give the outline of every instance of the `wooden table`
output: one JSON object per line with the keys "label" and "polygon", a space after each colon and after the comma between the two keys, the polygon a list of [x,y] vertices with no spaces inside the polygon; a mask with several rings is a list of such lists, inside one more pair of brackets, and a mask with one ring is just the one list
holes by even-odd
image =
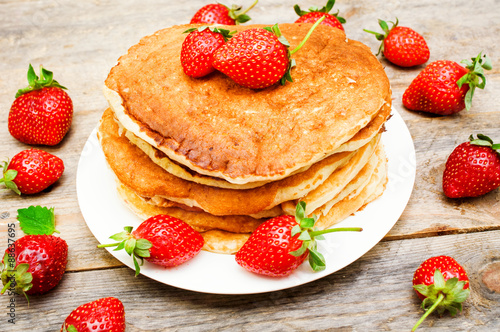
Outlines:
{"label": "wooden table", "polygon": [[[79,305],[101,297],[114,296],[122,299],[126,311],[127,331],[164,331],[168,330],[203,331],[250,330],[254,331],[307,330],[372,331],[409,330],[423,313],[411,286],[413,272],[425,258],[443,254],[455,257],[470,274],[472,293],[458,317],[432,315],[421,325],[421,330],[499,331],[500,325],[500,191],[496,190],[480,198],[451,200],[444,196],[441,189],[441,179],[446,159],[455,146],[466,140],[471,133],[483,133],[500,142],[500,5],[498,1],[431,1],[387,0],[338,1],[335,6],[346,19],[345,29],[349,38],[362,41],[376,52],[379,42],[361,29],[379,30],[377,19],[393,20],[397,17],[403,26],[410,26],[425,36],[431,51],[430,61],[445,59],[457,61],[475,56],[483,50],[491,57],[494,69],[487,73],[487,88],[476,92],[472,109],[445,118],[406,110],[401,101],[404,90],[423,67],[408,69],[397,68],[381,58],[393,87],[393,104],[409,127],[416,149],[416,182],[409,203],[395,226],[380,243],[354,263],[324,278],[295,288],[263,294],[230,296],[198,293],[175,288],[141,276],[134,278],[134,272],[116,260],[105,250],[95,248],[98,243],[87,227],[78,206],[75,184],[78,160],[87,139],[107,105],[101,91],[105,77],[118,58],[142,37],[165,27],[188,22],[196,10],[210,1],[194,0],[188,2],[151,0],[142,2],[129,0],[45,1],[1,0],[0,5],[0,156],[4,159],[29,147],[11,137],[7,129],[8,113],[16,91],[25,85],[28,64],[43,65],[54,72],[58,81],[68,87],[75,109],[72,128],[60,146],[43,148],[61,157],[67,166],[64,175],[50,191],[37,195],[19,197],[11,193],[0,193],[0,247],[7,247],[7,223],[16,222],[17,209],[34,205],[55,206],[57,228],[70,247],[67,271],[60,285],[46,295],[32,297],[29,307],[23,297],[15,297],[15,325],[8,323],[9,296],[0,297],[0,331],[56,331],[70,312]],[[306,1],[262,0],[250,13],[254,23],[292,22],[297,18],[292,7],[297,1],[304,9],[314,5],[322,6],[326,1]],[[252,1],[240,1],[247,7]]]}

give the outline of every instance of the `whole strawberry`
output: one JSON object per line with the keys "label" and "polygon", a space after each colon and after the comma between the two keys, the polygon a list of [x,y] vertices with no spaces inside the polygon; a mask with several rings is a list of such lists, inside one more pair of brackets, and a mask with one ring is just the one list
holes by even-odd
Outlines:
{"label": "whole strawberry", "polygon": [[3,285],[2,294],[8,289],[20,294],[24,294],[27,298],[27,294],[44,294],[56,286],[60,281],[65,271],[67,260],[68,246],[65,240],[51,234],[58,232],[55,228],[55,222],[54,209],[40,206],[31,206],[25,209],[19,209],[17,218],[25,236],[18,239],[6,249],[3,259],[0,265],[1,277]]}
{"label": "whole strawberry", "polygon": [[472,58],[472,61],[465,60],[461,62],[467,64],[465,68],[456,62],[447,60],[441,60],[435,61],[426,66],[411,83],[404,93],[402,99],[404,106],[411,110],[428,112],[443,115],[448,115],[456,113],[464,109],[470,109],[474,92],[476,87],[484,89],[486,82],[484,74],[484,69],[488,70],[492,69],[490,60],[487,56],[482,57],[480,53],[476,58]]}
{"label": "whole strawberry", "polygon": [[3,178],[0,179],[0,183],[4,183],[7,188],[12,190],[18,194],[33,194],[38,193],[45,189],[57,181],[61,176],[64,171],[64,163],[60,158],[47,152],[36,149],[28,149],[20,152],[13,157],[10,163],[4,162],[1,166],[3,169]]}
{"label": "whole strawberry", "polygon": [[179,265],[191,259],[200,252],[204,244],[204,240],[202,236],[190,226],[182,220],[166,215],[157,215],[147,219],[143,222],[132,232],[132,227],[124,227],[125,231],[115,234],[109,238],[121,242],[109,244],[98,245],[98,247],[117,247],[115,250],[125,249],[128,254],[133,257],[133,260],[136,271],[136,277],[140,272],[140,268],[137,259],[141,260],[145,259],[151,263],[167,267],[171,267]]}
{"label": "whole strawberry", "polygon": [[212,65],[213,55],[218,48],[225,44],[225,43],[231,35],[230,31],[213,27],[210,28],[205,26],[206,27],[188,29],[184,32],[188,34],[182,45],[180,58],[184,73],[191,77],[197,78],[205,76],[216,70]]}
{"label": "whole strawberry", "polygon": [[65,271],[67,260],[68,245],[64,239],[51,235],[26,235],[15,241],[14,245],[15,249],[14,256],[10,255],[10,249],[6,250],[3,262],[2,281],[5,289],[9,288],[11,283],[15,280],[15,291],[19,294],[44,294],[56,286],[60,281]]}
{"label": "whole strawberry", "polygon": [[53,73],[40,66],[40,79],[36,74],[30,63],[28,73],[28,78],[29,86],[18,91],[15,99],[11,107],[8,119],[8,127],[9,131],[13,137],[26,144],[41,145],[55,145],[61,142],[71,126],[73,113],[73,107],[72,100],[63,89],[67,89],[53,79]]}
{"label": "whole strawberry", "polygon": [[259,28],[254,28],[242,31],[236,34],[215,52],[213,63],[214,68],[227,75],[238,84],[245,87],[253,89],[262,89],[270,86],[278,82],[284,84],[288,81],[292,81],[290,70],[295,65],[295,61],[291,59],[291,55],[300,49],[317,25],[321,23],[324,18],[320,18],[312,27],[304,39],[294,50],[290,51],[288,42],[282,35],[277,23],[273,27]]}
{"label": "whole strawberry", "polygon": [[198,10],[192,18],[190,22],[192,24],[209,24],[234,25],[244,23],[250,20],[250,17],[245,14],[257,4],[258,0],[256,0],[252,5],[243,11],[241,6],[233,5],[230,8],[222,4],[210,4],[203,7]]}
{"label": "whole strawberry", "polygon": [[428,61],[430,55],[430,51],[424,38],[411,28],[407,27],[398,26],[398,19],[396,19],[396,23],[392,22],[392,26],[390,29],[386,21],[380,20],[378,21],[380,26],[384,32],[383,34],[364,29],[364,31],[374,34],[378,40],[382,42],[379,48],[377,55],[382,52],[383,56],[389,61],[396,65],[403,67],[410,67],[423,64]]}
{"label": "whole strawberry", "polygon": [[325,17],[321,24],[328,25],[340,29],[344,31],[344,28],[342,24],[346,23],[346,20],[342,17],[338,16],[339,11],[334,14],[329,14],[335,4],[335,0],[328,0],[326,5],[322,8],[314,7],[310,7],[308,11],[304,11],[300,9],[299,5],[295,5],[294,8],[295,12],[300,16],[294,23],[314,23],[322,17]]}
{"label": "whole strawberry", "polygon": [[299,202],[296,209],[296,216],[284,215],[267,220],[256,229],[235,256],[236,262],[247,270],[259,274],[274,277],[283,277],[288,275],[296,269],[308,258],[310,264],[314,271],[320,271],[325,269],[325,261],[323,255],[317,251],[317,247],[316,240],[323,239],[322,234],[339,231],[361,231],[361,228],[337,228],[318,231],[314,228],[316,217],[308,218],[304,217],[305,209],[305,202]]}
{"label": "whole strawberry", "polygon": [[436,310],[441,316],[447,309],[453,317],[462,310],[462,304],[467,298],[469,294],[469,279],[466,272],[461,265],[458,264],[456,260],[448,256],[432,257],[424,261],[417,269],[414,274],[413,281],[414,288],[419,298],[423,300],[422,307],[426,312],[412,329],[414,332],[428,315]]}
{"label": "whole strawberry", "polygon": [[106,297],[82,305],[73,310],[65,320],[61,328],[60,332],[125,332],[125,313],[123,304],[119,299],[112,297]]}
{"label": "whole strawberry", "polygon": [[443,175],[443,190],[446,196],[451,198],[474,197],[480,196],[485,194],[500,187],[500,144],[494,144],[490,138],[479,133],[477,140],[471,135],[469,138],[469,142],[465,142],[457,146],[448,157]]}

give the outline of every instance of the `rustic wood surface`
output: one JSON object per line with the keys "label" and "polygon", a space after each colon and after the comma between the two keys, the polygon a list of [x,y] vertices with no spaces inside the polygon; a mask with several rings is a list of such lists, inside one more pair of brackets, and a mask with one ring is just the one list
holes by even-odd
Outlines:
{"label": "rustic wood surface", "polygon": [[[8,323],[9,296],[0,296],[0,331],[57,331],[68,314],[79,305],[101,297],[114,296],[122,299],[126,311],[127,331],[228,331],[239,330],[278,331],[285,330],[394,331],[409,330],[423,312],[411,287],[412,273],[425,258],[443,254],[455,257],[470,274],[472,292],[461,313],[456,318],[431,316],[421,325],[421,330],[452,331],[498,331],[500,325],[500,189],[479,198],[452,200],[442,194],[441,179],[445,161],[450,152],[472,133],[483,133],[500,142],[500,3],[496,0],[476,1],[454,0],[432,1],[387,0],[337,1],[335,7],[346,20],[345,29],[348,37],[362,41],[376,51],[379,43],[362,29],[379,30],[377,19],[393,20],[397,17],[402,25],[412,27],[426,38],[431,51],[430,61],[445,59],[457,61],[475,56],[482,50],[491,57],[494,69],[487,73],[487,84],[485,90],[477,90],[471,109],[446,118],[406,110],[400,101],[404,90],[424,66],[410,69],[398,68],[380,57],[393,87],[393,104],[406,122],[415,144],[416,160],[407,159],[408,169],[400,169],[401,177],[416,167],[416,182],[408,205],[394,227],[380,243],[353,264],[325,278],[291,289],[263,294],[234,296],[203,294],[174,288],[140,276],[134,279],[133,272],[103,250],[96,249],[97,242],[87,227],[78,206],[75,184],[78,160],[87,139],[107,105],[101,91],[104,79],[118,58],[142,37],[165,27],[188,22],[197,9],[211,2],[199,0],[186,2],[150,0],[146,1],[114,0],[71,1],[67,0],[38,1],[0,0],[0,158],[7,158],[29,147],[11,137],[7,129],[8,112],[17,89],[26,85],[26,69],[31,62],[36,69],[40,63],[54,72],[58,81],[67,87],[75,108],[72,129],[60,145],[42,148],[61,157],[67,166],[64,175],[49,191],[29,197],[0,192],[0,249],[7,246],[7,224],[16,221],[17,209],[33,205],[55,206],[57,229],[70,247],[67,271],[60,285],[46,295],[32,297],[29,307],[23,297],[15,297],[16,325]],[[322,6],[327,1],[313,0],[293,1],[261,0],[250,13],[254,23],[292,22],[297,18],[292,7],[297,2],[303,7]],[[236,1],[247,7],[254,1]]]}

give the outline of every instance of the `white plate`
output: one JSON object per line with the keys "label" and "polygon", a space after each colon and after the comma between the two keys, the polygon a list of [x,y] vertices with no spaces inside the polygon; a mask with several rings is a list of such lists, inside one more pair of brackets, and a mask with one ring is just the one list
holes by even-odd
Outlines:
{"label": "white plate", "polygon": [[[328,234],[325,241],[318,241],[318,246],[326,260],[326,270],[314,273],[306,262],[289,276],[282,278],[265,277],[246,271],[235,262],[233,255],[216,254],[203,251],[193,259],[176,268],[163,268],[147,262],[141,267],[141,274],[163,283],[180,288],[199,292],[219,294],[249,294],[280,290],[300,285],[321,278],[339,270],[356,260],[378,243],[389,231],[400,217],[410,197],[414,183],[416,166],[414,145],[409,132],[401,116],[393,109],[393,115],[385,126],[387,130],[382,137],[388,159],[388,174],[389,179],[386,190],[380,198],[370,204],[363,210],[339,223],[334,227],[363,227],[363,232],[345,232]],[[77,193],[80,207],[84,218],[89,228],[100,243],[111,243],[109,236],[122,231],[124,226],[138,226],[142,221],[127,208],[118,196],[116,190],[114,176],[106,163],[94,130],[85,145],[79,162],[77,174]],[[123,251],[114,251],[107,249],[111,254],[126,265],[133,269],[132,258]]]}

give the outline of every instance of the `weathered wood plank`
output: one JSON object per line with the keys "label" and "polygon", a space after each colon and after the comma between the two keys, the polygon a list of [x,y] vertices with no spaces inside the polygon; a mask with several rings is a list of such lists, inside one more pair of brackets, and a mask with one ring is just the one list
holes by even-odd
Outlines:
{"label": "weathered wood plank", "polygon": [[[445,199],[441,191],[441,177],[448,154],[471,133],[484,133],[500,142],[500,42],[500,12],[497,1],[395,1],[337,1],[335,6],[346,19],[345,29],[349,38],[360,40],[376,51],[379,43],[362,29],[378,30],[377,19],[394,20],[397,16],[402,25],[411,26],[426,38],[431,50],[431,60],[446,59],[457,61],[474,56],[483,49],[492,59],[494,69],[488,73],[485,91],[477,90],[471,111],[448,117],[439,117],[406,110],[401,101],[404,90],[423,67],[408,69],[397,68],[381,58],[393,87],[393,104],[406,122],[415,143],[417,173],[414,192],[404,213],[382,243],[350,266],[326,278],[291,290],[250,296],[223,296],[192,293],[166,286],[142,277],[137,278],[104,250],[96,250],[97,242],[86,226],[78,207],[75,184],[78,161],[84,144],[106,106],[101,90],[104,79],[119,56],[142,37],[164,27],[188,22],[194,11],[210,1],[170,2],[155,0],[140,3],[132,0],[71,1],[67,0],[27,1],[0,1],[0,129],[0,160],[29,147],[12,139],[7,130],[8,112],[17,88],[24,87],[27,64],[42,65],[55,72],[57,80],[68,87],[75,106],[74,122],[69,134],[59,146],[42,148],[63,158],[66,166],[65,174],[49,192],[29,197],[20,197],[0,191],[0,249],[7,246],[7,223],[15,221],[17,209],[39,204],[56,207],[58,229],[70,246],[68,272],[61,285],[47,295],[33,298],[29,309],[20,297],[16,311],[18,325],[6,325],[6,315],[0,315],[0,330],[56,330],[71,309],[84,302],[110,295],[122,298],[127,310],[128,331],[191,330],[195,325],[198,330],[305,330],[336,329],[344,331],[373,330],[407,330],[422,314],[410,285],[413,271],[424,258],[439,254],[453,255],[471,272],[472,296],[459,318],[431,318],[426,324],[440,330],[498,330],[500,286],[494,291],[486,287],[483,277],[493,290],[500,277],[494,272],[499,260],[500,190],[479,198],[456,200]],[[260,0],[252,15],[254,23],[292,22],[297,18],[291,7],[297,2],[304,8],[323,5],[324,1],[312,0],[292,2],[283,0]],[[0,296],[0,306],[5,309],[9,298]],[[237,1],[248,6],[251,0]]]}
{"label": "weathered wood plank", "polygon": [[[446,315],[441,318],[432,314],[422,326],[422,332],[430,325],[439,330],[460,331],[494,331],[500,328],[500,322],[496,319],[500,313],[500,294],[491,292],[483,282],[484,273],[490,264],[499,263],[500,251],[500,231],[486,232],[380,243],[359,260],[338,272],[319,280],[296,288],[270,293],[241,296],[232,296],[201,294],[177,289],[151,280],[142,276],[135,278],[130,268],[120,268],[72,273],[67,273],[58,287],[46,295],[32,297],[29,309],[24,298],[16,296],[16,331],[27,329],[36,321],[40,331],[55,331],[71,310],[81,304],[101,297],[114,296],[124,301],[128,331],[165,331],[170,330],[189,331],[195,328],[200,331],[280,331],[284,329],[298,331],[336,329],[348,331],[394,331],[409,330],[422,314],[418,300],[411,287],[413,272],[424,258],[444,254],[454,256],[471,275],[471,296],[464,304],[464,311],[455,318]],[[9,297],[0,297],[1,308],[5,308]],[[7,318],[0,316],[4,327]]]}

